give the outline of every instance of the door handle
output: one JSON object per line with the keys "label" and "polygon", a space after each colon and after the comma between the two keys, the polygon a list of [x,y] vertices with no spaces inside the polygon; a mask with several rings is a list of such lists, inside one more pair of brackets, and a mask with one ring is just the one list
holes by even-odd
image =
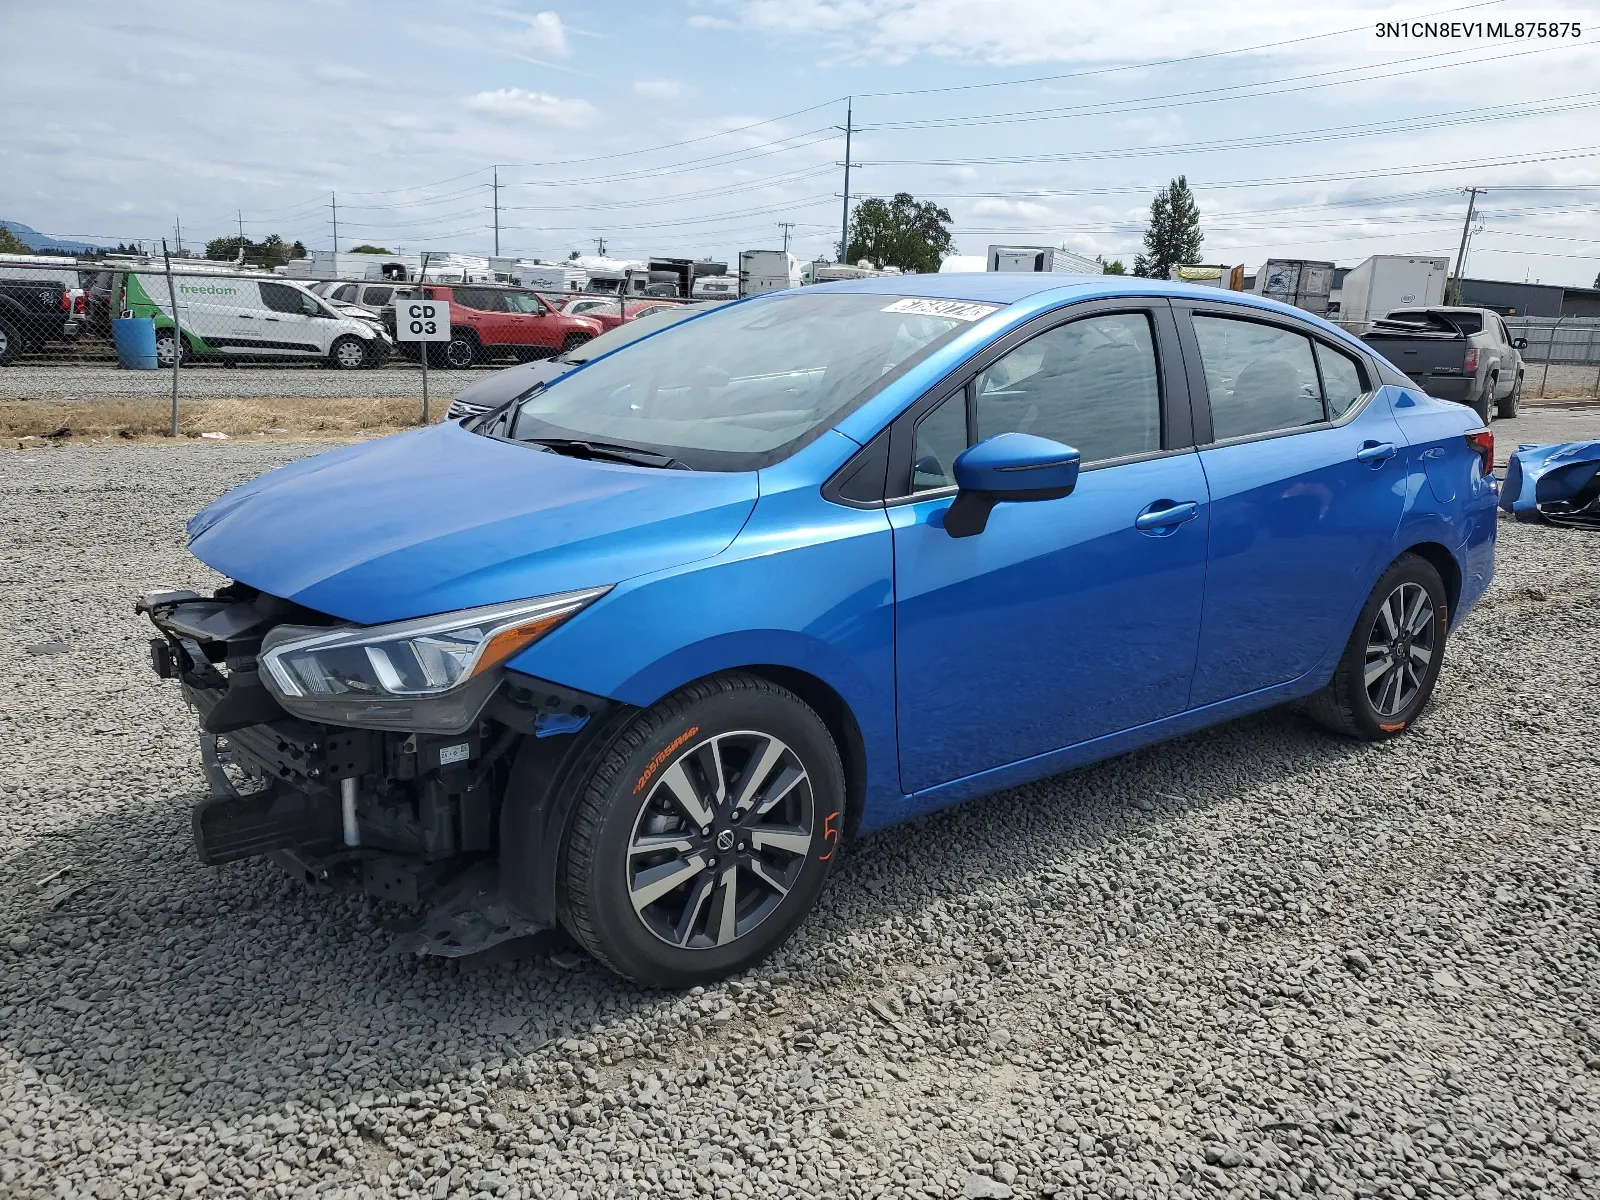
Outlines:
{"label": "door handle", "polygon": [[1357,461],[1372,464],[1382,463],[1395,456],[1397,452],[1396,446],[1391,443],[1381,443],[1370,441],[1363,444],[1356,454]]}
{"label": "door handle", "polygon": [[241,319],[254,319],[253,315],[245,312],[240,314]]}
{"label": "door handle", "polygon": [[[1175,503],[1158,501],[1145,509],[1135,518],[1134,527],[1143,532],[1151,532],[1175,527],[1197,517],[1199,508],[1198,502],[1192,501]],[[1158,509],[1154,504],[1164,504]]]}

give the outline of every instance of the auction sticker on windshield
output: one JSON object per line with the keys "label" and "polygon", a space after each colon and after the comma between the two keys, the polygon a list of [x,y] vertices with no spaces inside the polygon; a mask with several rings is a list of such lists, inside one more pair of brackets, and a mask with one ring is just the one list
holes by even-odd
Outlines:
{"label": "auction sticker on windshield", "polygon": [[949,300],[918,298],[907,298],[896,301],[880,311],[942,317],[965,321],[975,321],[997,310],[1000,306],[996,305]]}

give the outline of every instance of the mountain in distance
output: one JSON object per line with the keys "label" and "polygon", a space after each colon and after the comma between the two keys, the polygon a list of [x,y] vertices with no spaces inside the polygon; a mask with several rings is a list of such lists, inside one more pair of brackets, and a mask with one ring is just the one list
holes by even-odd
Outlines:
{"label": "mountain in distance", "polygon": [[55,252],[68,254],[109,249],[97,244],[74,240],[56,239],[43,234],[22,223],[10,220],[0,219],[0,226],[9,230],[21,241],[37,252],[44,253]]}

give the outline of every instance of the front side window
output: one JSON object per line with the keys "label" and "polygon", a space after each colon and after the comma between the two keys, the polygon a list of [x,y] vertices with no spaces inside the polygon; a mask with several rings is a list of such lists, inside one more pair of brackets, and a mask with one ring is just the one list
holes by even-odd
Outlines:
{"label": "front side window", "polygon": [[963,388],[921,418],[916,427],[912,477],[912,493],[941,489],[955,485],[953,470],[954,459],[967,447],[967,430],[965,404],[965,392]]}
{"label": "front side window", "polygon": [[260,282],[259,287],[263,303],[272,311],[299,315],[303,314],[302,300],[307,294],[285,284],[266,282]]}
{"label": "front side window", "polygon": [[1053,440],[1078,449],[1085,464],[1160,450],[1161,439],[1160,386],[1152,330],[1146,313],[1124,313],[1088,317],[1048,330],[1015,348],[977,376],[975,391],[976,438],[980,441],[1005,432],[1022,432]]}
{"label": "front side window", "polygon": [[697,469],[747,470],[776,461],[830,425],[910,359],[927,352],[997,306],[853,293],[796,292],[713,311],[674,325],[549,384],[521,404],[512,434],[515,439],[596,439],[670,455]]}
{"label": "front side window", "polygon": [[546,310],[538,297],[530,293],[514,292],[506,292],[501,294],[505,303],[506,311],[528,315],[542,315]]}
{"label": "front side window", "polygon": [[337,288],[332,295],[333,299],[344,302],[354,302],[357,298],[357,285],[353,284],[344,284]]}
{"label": "front side window", "polygon": [[1213,437],[1216,441],[1295,428],[1327,420],[1310,339],[1302,334],[1254,321],[1194,314],[1193,325],[1207,382],[1213,425]]}

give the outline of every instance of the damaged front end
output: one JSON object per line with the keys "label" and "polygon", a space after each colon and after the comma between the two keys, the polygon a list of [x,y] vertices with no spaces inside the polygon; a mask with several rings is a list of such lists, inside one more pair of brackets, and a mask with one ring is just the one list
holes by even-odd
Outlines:
{"label": "damaged front end", "polygon": [[543,876],[554,852],[539,837],[560,824],[546,810],[570,760],[609,712],[620,705],[508,669],[504,662],[604,594],[605,587],[377,626],[354,626],[235,582],[206,597],[188,591],[147,594],[136,605],[160,633],[149,645],[155,674],[181,683],[185,700],[197,711],[209,795],[193,808],[193,836],[201,861],[214,865],[267,855],[315,890],[361,890],[374,897],[428,910],[390,950],[461,956],[550,927],[555,919]]}

